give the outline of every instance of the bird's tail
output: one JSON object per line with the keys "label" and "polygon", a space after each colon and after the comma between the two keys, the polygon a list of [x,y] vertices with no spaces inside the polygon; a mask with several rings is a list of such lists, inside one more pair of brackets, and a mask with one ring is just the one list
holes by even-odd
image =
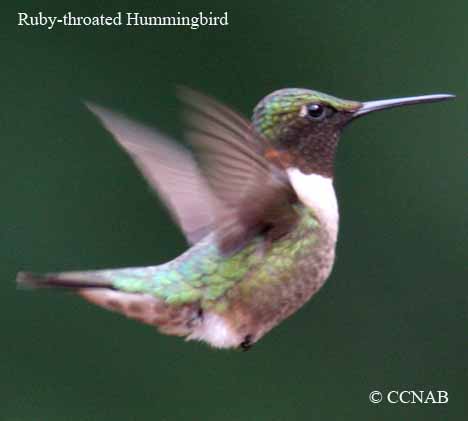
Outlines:
{"label": "bird's tail", "polygon": [[47,288],[80,289],[96,288],[115,289],[109,280],[91,278],[82,272],[54,273],[38,274],[27,272],[19,272],[16,279],[17,285],[22,288],[29,289]]}
{"label": "bird's tail", "polygon": [[[73,290],[87,300],[106,309],[120,313],[126,316],[157,327],[163,333],[181,336],[186,336],[192,333],[193,322],[200,319],[199,306],[196,302],[177,306],[171,305],[165,301],[163,297],[158,297],[151,293],[150,285],[145,289],[141,275],[139,280],[137,273],[139,269],[125,269],[93,271],[51,273],[45,274],[37,274],[26,272],[20,272],[17,276],[17,284],[21,287],[30,289],[57,288]],[[132,288],[126,291],[124,284],[121,288],[112,279],[119,278],[131,283],[138,281],[140,288]],[[158,270],[156,266],[154,270]]]}

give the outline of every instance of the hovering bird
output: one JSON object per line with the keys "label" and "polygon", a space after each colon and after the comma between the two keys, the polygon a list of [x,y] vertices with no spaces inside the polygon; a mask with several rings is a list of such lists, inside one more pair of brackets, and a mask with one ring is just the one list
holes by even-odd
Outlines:
{"label": "hovering bird", "polygon": [[179,94],[187,106],[188,137],[196,152],[196,161],[188,151],[172,142],[159,132],[97,105],[86,104],[133,160],[146,179],[162,198],[185,235],[191,247],[172,261],[154,266],[117,269],[36,274],[20,272],[16,281],[21,285],[31,287],[58,287],[71,289],[95,304],[157,327],[164,333],[202,341],[219,348],[249,348],[276,325],[296,311],[318,291],[330,274],[335,256],[339,214],[333,183],[335,154],[342,129],[350,122],[371,112],[405,105],[445,100],[454,96],[444,94],[362,102],[341,99],[309,89],[281,89],[266,96],[255,108],[251,122],[208,96],[185,89]]}

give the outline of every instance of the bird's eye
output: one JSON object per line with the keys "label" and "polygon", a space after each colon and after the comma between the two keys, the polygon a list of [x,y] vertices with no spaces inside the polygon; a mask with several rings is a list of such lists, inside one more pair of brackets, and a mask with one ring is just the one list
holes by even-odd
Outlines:
{"label": "bird's eye", "polygon": [[315,120],[320,120],[324,118],[326,114],[326,109],[323,105],[315,103],[313,103],[307,105],[307,116]]}

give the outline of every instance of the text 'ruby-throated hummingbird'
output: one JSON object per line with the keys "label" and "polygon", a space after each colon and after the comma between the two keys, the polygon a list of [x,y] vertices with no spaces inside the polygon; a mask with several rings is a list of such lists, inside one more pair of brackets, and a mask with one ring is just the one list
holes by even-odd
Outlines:
{"label": "text 'ruby-throated hummingbird'", "polygon": [[162,197],[191,245],[188,250],[170,262],[156,266],[90,271],[63,272],[40,275],[23,272],[18,274],[17,282],[23,286],[71,288],[95,304],[158,327],[161,332],[206,342],[218,348],[249,347],[277,324],[297,310],[316,293],[330,274],[334,260],[338,228],[338,207],[333,185],[334,159],[341,130],[351,121],[370,112],[404,105],[445,100],[454,96],[442,94],[365,102],[345,100],[307,89],[282,89],[267,95],[255,108],[251,123],[227,107],[204,95],[185,89],[179,94],[187,106],[188,136],[198,153],[195,161],[185,149],[171,142],[158,132],[96,105],[86,104],[130,156],[151,185]]}

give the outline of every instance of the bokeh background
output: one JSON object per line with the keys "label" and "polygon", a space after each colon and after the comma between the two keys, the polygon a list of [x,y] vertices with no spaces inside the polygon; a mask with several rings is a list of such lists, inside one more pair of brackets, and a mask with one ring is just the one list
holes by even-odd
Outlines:
{"label": "bokeh background", "polygon": [[[468,298],[467,275],[466,160],[468,65],[468,6],[466,1],[301,1],[288,3],[277,1],[158,1],[69,2],[47,1],[1,3],[0,136],[1,140],[0,273],[1,306],[0,367],[0,420],[396,420],[466,420],[468,385]],[[345,131],[337,158],[336,184],[341,210],[341,229],[334,272],[323,290],[304,308],[273,331],[247,353],[212,350],[203,345],[156,334],[153,329],[95,307],[74,296],[49,292],[33,293],[17,290],[14,281],[17,270],[46,271],[148,265],[169,260],[186,249],[183,237],[127,157],[81,103],[85,98],[127,113],[181,139],[179,108],[173,90],[178,83],[209,93],[248,115],[258,100],[274,89],[285,87],[310,87],[339,96],[364,100],[439,92],[457,93],[457,101],[393,110],[360,120]],[[191,30],[185,27],[86,27],[26,28],[17,26],[17,12],[88,16],[133,11],[149,15],[193,14],[199,11],[229,14],[229,26]],[[372,390],[447,390],[450,398],[447,405],[370,404],[368,396]]]}

